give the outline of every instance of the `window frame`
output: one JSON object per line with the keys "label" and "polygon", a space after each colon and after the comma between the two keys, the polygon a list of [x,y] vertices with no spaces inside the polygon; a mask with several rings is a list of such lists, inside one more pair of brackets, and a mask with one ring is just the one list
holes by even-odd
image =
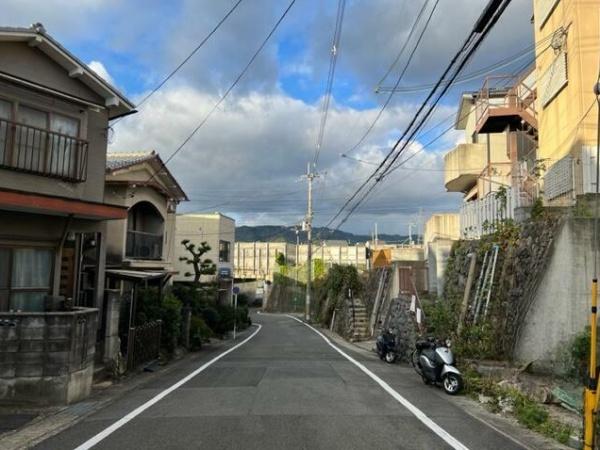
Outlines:
{"label": "window frame", "polygon": [[[227,263],[231,262],[231,242],[229,241],[223,240],[219,240],[219,262],[225,262]],[[223,254],[226,250],[226,258],[222,256],[224,255]],[[225,246],[225,249],[222,247]]]}
{"label": "window frame", "polygon": [[[9,257],[8,259],[7,282],[7,287],[0,287],[0,292],[6,293],[6,304],[0,303],[0,312],[4,312],[17,311],[11,307],[12,297],[12,293],[34,292],[39,292],[46,293],[46,295],[51,295],[53,290],[56,261],[56,250],[54,246],[46,245],[21,245],[0,243],[0,250],[8,250]],[[51,260],[51,265],[49,273],[49,284],[47,289],[43,288],[29,287],[16,287],[12,286],[12,278],[14,263],[14,250],[21,249],[46,250],[51,251],[52,255]]]}

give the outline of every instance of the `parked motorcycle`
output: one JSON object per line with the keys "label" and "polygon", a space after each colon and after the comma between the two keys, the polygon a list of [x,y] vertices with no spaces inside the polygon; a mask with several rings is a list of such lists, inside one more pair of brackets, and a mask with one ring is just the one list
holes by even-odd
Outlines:
{"label": "parked motorcycle", "polygon": [[455,359],[448,342],[444,343],[431,338],[417,342],[411,360],[416,371],[422,378],[425,384],[434,384],[441,383],[444,390],[447,394],[456,395],[463,388],[463,380],[460,372],[455,366]]}
{"label": "parked motorcycle", "polygon": [[391,332],[392,331],[387,330],[377,337],[376,342],[376,349],[378,354],[381,359],[390,364],[394,363],[398,357],[397,348],[397,344],[396,335]]}

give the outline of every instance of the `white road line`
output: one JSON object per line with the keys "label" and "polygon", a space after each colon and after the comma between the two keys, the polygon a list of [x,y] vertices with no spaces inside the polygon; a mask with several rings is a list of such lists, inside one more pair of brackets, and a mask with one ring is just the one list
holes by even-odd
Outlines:
{"label": "white road line", "polygon": [[295,317],[290,315],[285,315],[303,324],[312,330],[324,339],[327,344],[352,363],[378,384],[389,394],[400,403],[425,425],[449,445],[457,450],[469,450],[466,446],[459,441],[438,425],[423,412],[397,392],[387,383],[371,371],[365,366],[344,352],[331,342],[331,340],[319,331],[310,325]]}
{"label": "white road line", "polygon": [[86,450],[90,449],[150,407],[203,371],[217,361],[243,345],[255,336],[261,329],[263,325],[257,324],[258,328],[251,335],[236,345],[224,352],[220,354],[171,386],[120,419],[79,446],[74,450]]}

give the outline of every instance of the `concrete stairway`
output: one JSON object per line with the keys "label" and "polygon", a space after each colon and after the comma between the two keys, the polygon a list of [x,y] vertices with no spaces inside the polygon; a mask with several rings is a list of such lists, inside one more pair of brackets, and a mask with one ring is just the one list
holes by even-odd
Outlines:
{"label": "concrete stairway", "polygon": [[350,305],[350,310],[351,314],[350,318],[352,334],[351,332],[351,342],[359,341],[371,338],[370,337],[367,311],[365,306],[361,300],[357,299],[353,299],[353,304]]}

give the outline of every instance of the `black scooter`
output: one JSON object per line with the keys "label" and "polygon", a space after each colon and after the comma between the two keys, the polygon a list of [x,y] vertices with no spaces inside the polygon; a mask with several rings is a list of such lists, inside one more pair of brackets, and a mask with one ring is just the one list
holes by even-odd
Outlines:
{"label": "black scooter", "polygon": [[390,364],[394,363],[398,357],[397,348],[397,342],[396,335],[391,332],[392,331],[387,330],[377,337],[376,342],[376,349],[378,354],[381,359]]}

